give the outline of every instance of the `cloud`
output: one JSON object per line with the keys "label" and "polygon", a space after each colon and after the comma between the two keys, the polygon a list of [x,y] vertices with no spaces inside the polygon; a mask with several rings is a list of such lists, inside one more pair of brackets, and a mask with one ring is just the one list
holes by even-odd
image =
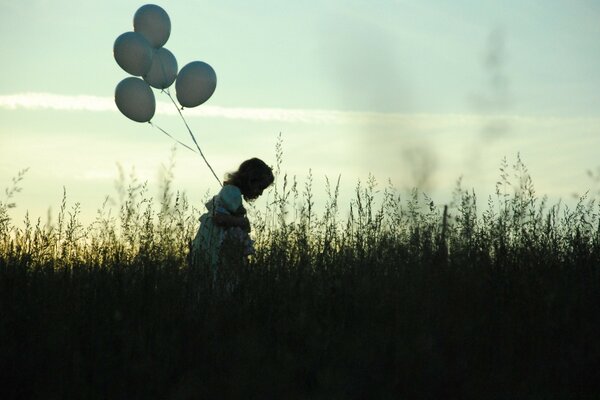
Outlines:
{"label": "cloud", "polygon": [[20,93],[18,94],[0,96],[0,107],[6,109],[12,110],[17,109],[28,109],[35,110],[46,109],[66,111],[112,111],[117,109],[112,99],[94,96],[80,95],[70,96],[45,93]]}
{"label": "cloud", "polygon": [[[566,127],[584,124],[594,128],[600,125],[600,118],[535,117],[510,114],[450,114],[371,112],[309,109],[256,108],[244,107],[227,107],[204,105],[194,109],[185,109],[183,112],[186,117],[217,118],[256,121],[265,121],[331,125],[346,124],[369,124],[369,126],[404,126],[428,132],[473,128],[478,129],[484,124],[491,124],[499,122],[511,122],[522,126],[557,127]],[[0,95],[0,109],[11,110],[21,109],[32,110],[80,111],[97,112],[118,112],[113,98],[84,95],[63,95],[48,93],[19,93],[10,95]],[[172,103],[157,102],[157,115],[177,115],[177,110]]]}
{"label": "cloud", "polygon": [[[199,117],[267,121],[335,124],[344,123],[353,123],[378,117],[367,113],[353,113],[337,111],[267,108],[255,108],[225,107],[204,105],[200,108],[184,110],[184,116]],[[19,93],[17,94],[0,96],[0,108],[10,110],[20,109],[37,110],[108,112],[118,112],[113,98],[84,95],[63,95],[47,93]],[[177,115],[177,110],[173,104],[168,102],[157,102],[157,115]]]}

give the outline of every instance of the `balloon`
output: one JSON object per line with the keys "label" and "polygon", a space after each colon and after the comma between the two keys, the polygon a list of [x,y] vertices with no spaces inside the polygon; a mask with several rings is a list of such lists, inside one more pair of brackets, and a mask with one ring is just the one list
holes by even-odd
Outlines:
{"label": "balloon", "polygon": [[120,67],[129,73],[136,76],[141,76],[147,73],[152,64],[153,50],[148,41],[141,34],[134,32],[127,32],[122,34],[116,39],[113,47],[114,57]]}
{"label": "balloon", "polygon": [[176,59],[172,53],[165,48],[160,48],[155,50],[153,58],[152,65],[147,74],[143,77],[146,82],[153,87],[159,89],[164,89],[169,87],[176,79],[178,67]]}
{"label": "balloon", "polygon": [[146,82],[139,78],[133,77],[124,78],[116,87],[115,94],[115,102],[119,110],[127,117],[137,122],[148,122],[154,116],[156,105],[155,98],[151,88]]}
{"label": "balloon", "polygon": [[194,107],[203,103],[211,97],[216,87],[216,76],[215,72],[211,66],[201,61],[196,61],[186,64],[180,71],[177,77],[176,84],[176,94],[180,104],[185,107]]}
{"label": "balloon", "polygon": [[170,35],[171,27],[171,23],[168,15],[165,10],[158,6],[153,4],[146,4],[137,10],[134,16],[134,30],[147,38],[147,39],[154,48],[160,48],[166,43]]}

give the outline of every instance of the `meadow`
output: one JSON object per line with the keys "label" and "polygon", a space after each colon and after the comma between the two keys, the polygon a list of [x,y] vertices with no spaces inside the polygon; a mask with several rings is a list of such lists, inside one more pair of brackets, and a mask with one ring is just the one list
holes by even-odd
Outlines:
{"label": "meadow", "polygon": [[258,251],[245,269],[235,265],[224,267],[214,282],[206,266],[188,264],[189,241],[196,232],[200,212],[166,180],[161,199],[152,200],[144,183],[122,179],[116,208],[105,202],[93,224],[84,227],[78,218],[79,204],[69,205],[65,194],[56,223],[48,224],[27,217],[21,226],[7,216],[24,182],[22,173],[15,178],[0,206],[0,397],[4,399],[229,399],[440,399],[447,398],[476,399],[552,399],[593,398],[598,395],[600,372],[600,209],[595,200],[584,195],[573,209],[538,198],[525,165],[517,158],[513,165],[503,162],[495,193],[480,210],[476,194],[457,183],[451,203],[439,204],[417,189],[404,199],[391,185],[381,188],[374,177],[357,184],[348,215],[340,215],[338,200],[339,182],[325,181],[329,196],[323,212],[315,213],[312,176],[302,184],[281,172],[281,147],[277,150],[276,180],[265,209],[250,207],[250,219]]}

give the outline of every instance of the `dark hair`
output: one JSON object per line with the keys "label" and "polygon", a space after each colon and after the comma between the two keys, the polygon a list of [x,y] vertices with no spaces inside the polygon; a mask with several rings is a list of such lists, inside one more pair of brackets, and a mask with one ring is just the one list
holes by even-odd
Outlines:
{"label": "dark hair", "polygon": [[245,196],[249,193],[250,185],[261,182],[264,187],[262,187],[263,190],[270,186],[274,181],[274,176],[271,168],[263,161],[257,158],[251,158],[241,163],[237,171],[228,173],[226,174],[224,184],[227,185],[233,185],[239,188],[243,195],[246,201],[253,200]]}

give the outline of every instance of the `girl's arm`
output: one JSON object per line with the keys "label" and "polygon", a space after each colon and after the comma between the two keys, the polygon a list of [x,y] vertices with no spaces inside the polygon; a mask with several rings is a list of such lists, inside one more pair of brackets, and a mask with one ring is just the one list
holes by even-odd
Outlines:
{"label": "girl's arm", "polygon": [[229,228],[227,227],[239,227],[245,231],[250,233],[250,225],[248,219],[244,216],[238,216],[222,214],[217,213],[213,217],[213,222],[218,226]]}

